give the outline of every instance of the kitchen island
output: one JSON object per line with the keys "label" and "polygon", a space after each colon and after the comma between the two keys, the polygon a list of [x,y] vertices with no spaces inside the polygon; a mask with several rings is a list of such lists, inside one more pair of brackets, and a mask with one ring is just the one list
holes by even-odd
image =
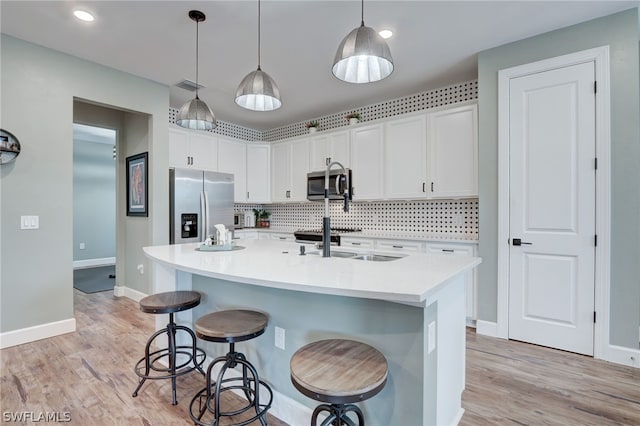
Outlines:
{"label": "kitchen island", "polygon": [[[381,262],[335,257],[327,258],[311,253],[299,255],[299,244],[269,240],[237,240],[236,245],[245,248],[226,252],[206,252],[197,250],[198,244],[146,247],[144,253],[154,261],[154,292],[192,289],[203,293],[202,305],[177,315],[177,322],[192,324],[194,318],[216,310],[243,307],[264,311],[270,316],[270,324],[264,335],[239,347],[256,366],[264,379],[275,391],[273,414],[292,425],[308,424],[310,413],[316,403],[297,392],[289,380],[289,360],[297,349],[310,342],[327,338],[347,338],[370,344],[382,352],[389,362],[389,377],[386,387],[375,398],[360,404],[369,425],[401,425],[406,426],[456,424],[462,415],[461,394],[464,388],[465,350],[465,298],[464,275],[481,262],[477,257],[411,254],[395,260]],[[226,346],[200,342],[207,353],[214,357],[224,353]],[[275,327],[285,330],[284,349],[274,347]],[[157,318],[158,328],[165,326],[166,318]]]}

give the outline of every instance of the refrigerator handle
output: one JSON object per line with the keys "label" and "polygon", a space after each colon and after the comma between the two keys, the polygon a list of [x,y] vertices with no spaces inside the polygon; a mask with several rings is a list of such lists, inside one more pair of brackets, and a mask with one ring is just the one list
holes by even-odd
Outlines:
{"label": "refrigerator handle", "polygon": [[202,217],[201,221],[202,225],[202,236],[201,241],[204,243],[207,237],[208,223],[207,199],[205,190],[200,193],[200,210]]}

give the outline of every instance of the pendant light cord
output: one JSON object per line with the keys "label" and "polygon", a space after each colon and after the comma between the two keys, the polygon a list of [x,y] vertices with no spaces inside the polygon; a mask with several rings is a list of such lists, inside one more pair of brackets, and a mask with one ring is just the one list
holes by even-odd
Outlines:
{"label": "pendant light cord", "polygon": [[361,0],[361,26],[364,26],[364,0]]}
{"label": "pendant light cord", "polygon": [[261,58],[260,54],[261,48],[261,5],[260,0],[258,0],[258,70],[262,69],[261,68]]}
{"label": "pendant light cord", "polygon": [[196,19],[196,99],[200,99],[198,97],[198,79],[199,59],[199,21],[200,20]]}

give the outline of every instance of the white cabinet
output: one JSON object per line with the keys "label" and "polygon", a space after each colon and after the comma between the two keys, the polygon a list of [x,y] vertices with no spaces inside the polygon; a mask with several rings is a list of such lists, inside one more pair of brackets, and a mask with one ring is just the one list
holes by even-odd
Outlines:
{"label": "white cabinet", "polygon": [[426,197],[427,160],[426,139],[426,114],[421,114],[399,119],[384,123],[384,186],[385,198],[394,199],[413,199]]}
{"label": "white cabinet", "polygon": [[234,231],[234,237],[237,238],[242,239],[257,240],[258,238],[258,231],[250,229],[240,229]]}
{"label": "white cabinet", "polygon": [[268,233],[269,236],[270,234],[270,239],[282,241],[286,241],[293,242],[295,241],[295,238],[293,234],[285,233]]}
{"label": "white cabinet", "polygon": [[235,140],[219,137],[218,140],[218,170],[222,172],[234,174],[234,200],[238,203],[247,202],[247,183],[246,144]]}
{"label": "white cabinet", "polygon": [[272,159],[271,163],[272,171],[271,185],[272,187],[271,202],[301,202],[306,200],[306,188],[307,174],[309,171],[309,138],[302,138],[272,145],[271,149]]}
{"label": "white cabinet", "polygon": [[351,152],[351,167],[354,171],[352,184],[353,188],[353,198],[355,201],[380,199],[383,195],[383,175],[382,171],[383,167],[383,129],[381,124],[374,124],[376,125],[359,126],[355,129],[351,130],[350,138]]}
{"label": "white cabinet", "polygon": [[368,238],[346,237],[341,236],[340,241],[340,245],[343,247],[351,247],[358,248],[369,249],[374,247],[375,240]]}
{"label": "white cabinet", "polygon": [[429,198],[445,198],[474,197],[478,195],[477,170],[478,155],[477,116],[477,107],[475,104],[428,113],[427,118],[428,135],[427,140],[428,176],[427,180],[429,187]]}
{"label": "white cabinet", "polygon": [[346,168],[350,167],[349,131],[333,131],[310,137],[310,149],[311,171],[320,171],[325,170],[330,161],[338,161]]}
{"label": "white cabinet", "polygon": [[171,167],[186,168],[190,168],[213,171],[217,171],[217,162],[218,140],[216,136],[207,132],[195,131],[190,131],[185,129],[169,128],[169,164]]}
{"label": "white cabinet", "polygon": [[262,203],[267,203],[271,201],[270,195],[270,170],[271,164],[270,145],[266,144],[247,144],[246,149],[246,198],[243,202]]}
{"label": "white cabinet", "polygon": [[396,240],[380,239],[376,241],[376,248],[380,250],[404,254],[424,252],[425,248],[425,244],[423,242],[410,240]]}
{"label": "white cabinet", "polygon": [[[433,253],[453,255],[459,255],[476,256],[476,244],[437,243],[432,243],[430,242],[426,244],[427,253]],[[466,281],[466,315],[469,320],[476,320],[477,280],[477,276],[474,270],[467,272],[465,279]]]}

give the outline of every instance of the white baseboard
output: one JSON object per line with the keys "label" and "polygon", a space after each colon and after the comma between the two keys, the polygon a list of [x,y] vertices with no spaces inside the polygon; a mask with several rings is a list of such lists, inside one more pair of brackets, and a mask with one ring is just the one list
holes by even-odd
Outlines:
{"label": "white baseboard", "polygon": [[76,331],[76,322],[75,318],[68,319],[40,325],[25,328],[2,333],[0,333],[0,349],[4,349],[10,347],[19,345]]}
{"label": "white baseboard", "polygon": [[116,257],[110,257],[108,258],[104,258],[92,259],[73,261],[73,269],[79,269],[92,267],[101,266],[116,265]]}
{"label": "white baseboard", "polygon": [[638,349],[629,348],[613,345],[608,345],[605,353],[603,359],[606,361],[614,363],[633,367],[640,368],[640,350]]}
{"label": "white baseboard", "polygon": [[465,409],[461,407],[452,423],[452,425],[458,425],[460,422],[465,412]]}
{"label": "white baseboard", "polygon": [[498,337],[497,328],[497,323],[488,321],[480,320],[476,320],[476,333],[482,335],[493,337]]}
{"label": "white baseboard", "polygon": [[147,294],[140,292],[140,291],[123,286],[114,286],[114,296],[119,297],[126,297],[134,301],[139,302],[143,298],[147,296]]}
{"label": "white baseboard", "polygon": [[474,319],[467,317],[466,320],[466,326],[472,328],[477,328],[477,321]]}

